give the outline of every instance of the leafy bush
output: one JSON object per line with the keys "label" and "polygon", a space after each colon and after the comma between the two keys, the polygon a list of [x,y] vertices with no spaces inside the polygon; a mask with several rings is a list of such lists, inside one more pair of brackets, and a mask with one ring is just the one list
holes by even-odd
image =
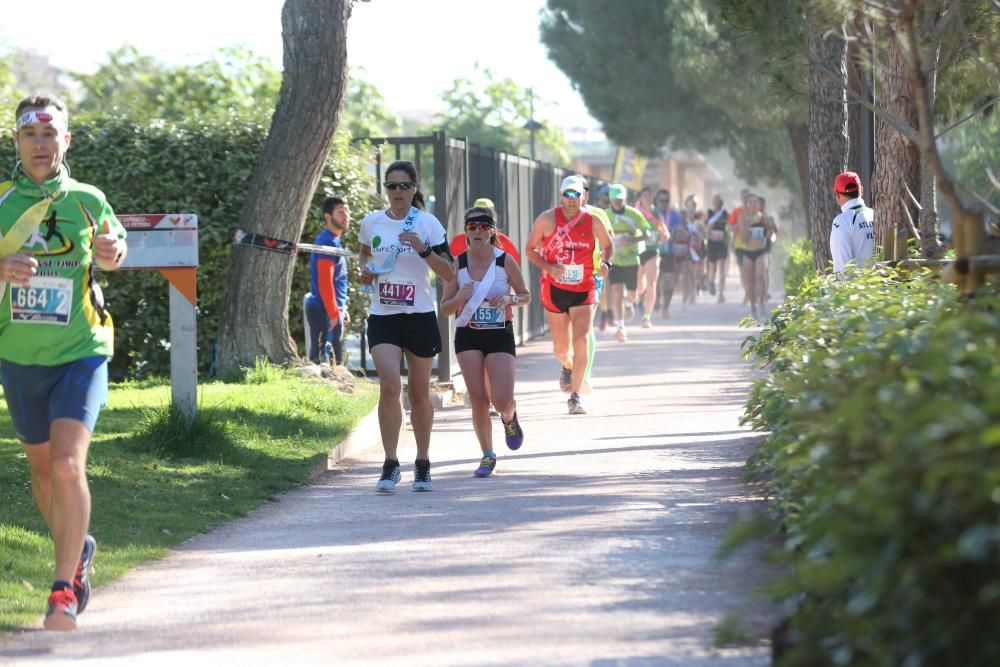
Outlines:
{"label": "leafy bush", "polygon": [[[170,122],[118,115],[81,118],[73,123],[73,143],[67,158],[75,178],[101,188],[117,213],[197,213],[199,220],[198,319],[198,364],[202,374],[209,370],[232,241],[252,172],[268,129],[260,120],[232,117],[227,120],[207,122],[196,116],[190,121]],[[113,379],[166,375],[169,371],[169,301],[167,283],[154,271],[128,271],[112,276],[98,275],[116,325],[116,353],[110,368]],[[347,136],[337,136],[307,218],[302,240],[311,242],[322,226],[321,204],[325,197],[335,194],[348,197],[356,221],[373,206],[371,178],[366,171],[367,147],[351,144]],[[309,290],[308,255],[301,255],[296,262],[290,301],[292,339],[303,340],[301,308],[303,294]],[[362,324],[368,298],[361,293],[357,262],[348,262],[351,279],[349,299],[353,328]],[[14,165],[15,158],[9,129],[0,132],[0,164]],[[346,246],[357,251],[357,225],[353,224],[345,235]]]}
{"label": "leafy bush", "polygon": [[766,484],[785,532],[784,551],[789,571],[773,588],[788,610],[791,650],[778,665],[994,665],[1000,648],[1000,512],[1000,295],[984,292],[973,302],[963,303],[952,287],[925,273],[908,278],[877,268],[848,279],[829,277],[812,282],[798,297],[787,299],[757,338],[748,339],[747,352],[770,366],[771,374],[754,384],[744,419],[771,433],[750,461],[753,478]]}
{"label": "leafy bush", "polygon": [[804,237],[796,241],[786,244],[787,255],[784,264],[784,288],[786,296],[795,296],[799,294],[807,280],[816,276],[811,239]]}

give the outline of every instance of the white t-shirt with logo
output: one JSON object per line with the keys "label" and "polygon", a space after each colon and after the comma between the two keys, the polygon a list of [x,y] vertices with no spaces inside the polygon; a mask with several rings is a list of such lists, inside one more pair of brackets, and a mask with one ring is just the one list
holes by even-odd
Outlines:
{"label": "white t-shirt with logo", "polygon": [[[376,276],[371,299],[370,315],[387,315],[434,312],[436,299],[430,284],[430,268],[427,263],[413,248],[400,243],[399,234],[403,232],[404,221],[392,218],[384,210],[371,213],[362,220],[359,235],[360,244],[371,247],[373,264],[380,267],[393,253],[398,253],[391,272]],[[429,213],[418,211],[413,220],[412,231],[416,232],[426,246],[431,247],[446,243],[446,231],[438,219]]]}

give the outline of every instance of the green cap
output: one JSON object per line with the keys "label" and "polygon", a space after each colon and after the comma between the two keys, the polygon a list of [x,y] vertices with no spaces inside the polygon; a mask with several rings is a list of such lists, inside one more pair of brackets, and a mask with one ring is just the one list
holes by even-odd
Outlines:
{"label": "green cap", "polygon": [[609,199],[614,200],[618,199],[625,200],[627,196],[627,190],[625,186],[621,184],[611,184],[608,193]]}

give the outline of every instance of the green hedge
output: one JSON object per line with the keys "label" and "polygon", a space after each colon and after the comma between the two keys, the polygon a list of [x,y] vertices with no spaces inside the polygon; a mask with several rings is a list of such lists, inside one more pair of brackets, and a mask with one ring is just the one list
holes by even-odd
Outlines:
{"label": "green hedge", "polygon": [[[220,306],[231,246],[254,165],[269,128],[263,122],[235,117],[220,122],[204,123],[195,120],[177,123],[115,115],[73,120],[73,142],[67,157],[74,177],[103,189],[116,213],[195,213],[199,216],[198,323],[198,367],[203,374],[209,367],[213,342],[217,335]],[[167,282],[155,271],[128,271],[99,278],[116,324],[116,353],[110,368],[114,379],[169,374],[169,305]],[[311,242],[322,226],[321,203],[327,195],[336,194],[349,197],[355,223],[346,235],[347,246],[356,249],[357,221],[372,208],[373,182],[366,170],[367,148],[354,146],[342,135],[335,142],[308,215],[303,239]],[[309,282],[307,255],[298,256],[290,301],[290,326],[294,340],[303,340],[301,302]],[[351,294],[352,327],[361,326],[366,300],[359,290],[356,262],[349,262],[352,277]],[[9,130],[0,133],[0,164],[15,164]]]}
{"label": "green hedge", "polygon": [[797,296],[804,287],[806,282],[817,275],[815,268],[811,241],[807,236],[796,241],[786,244],[787,255],[784,262],[784,290],[786,296]]}
{"label": "green hedge", "polygon": [[812,282],[798,297],[787,299],[757,337],[748,340],[748,353],[769,365],[770,375],[755,382],[744,419],[771,434],[750,460],[753,477],[766,485],[783,528],[787,573],[773,587],[789,614],[788,638],[793,648],[778,665],[996,665],[1000,650],[1000,482],[1000,296],[986,291],[965,304],[952,287],[927,274],[909,278],[876,268],[849,279],[830,277]]}

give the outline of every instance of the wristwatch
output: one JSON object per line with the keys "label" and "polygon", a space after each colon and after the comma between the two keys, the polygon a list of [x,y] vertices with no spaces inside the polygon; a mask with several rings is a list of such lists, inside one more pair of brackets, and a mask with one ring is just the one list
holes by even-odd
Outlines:
{"label": "wristwatch", "polygon": [[514,305],[518,304],[520,301],[520,299],[518,295],[515,294],[511,296],[510,304]]}
{"label": "wristwatch", "polygon": [[601,260],[603,261],[603,265],[607,267],[609,270],[613,268],[614,266],[615,265],[611,262],[606,260]]}
{"label": "wristwatch", "polygon": [[421,258],[428,258],[433,251],[432,247],[428,245],[425,249],[425,250],[417,254]]}

